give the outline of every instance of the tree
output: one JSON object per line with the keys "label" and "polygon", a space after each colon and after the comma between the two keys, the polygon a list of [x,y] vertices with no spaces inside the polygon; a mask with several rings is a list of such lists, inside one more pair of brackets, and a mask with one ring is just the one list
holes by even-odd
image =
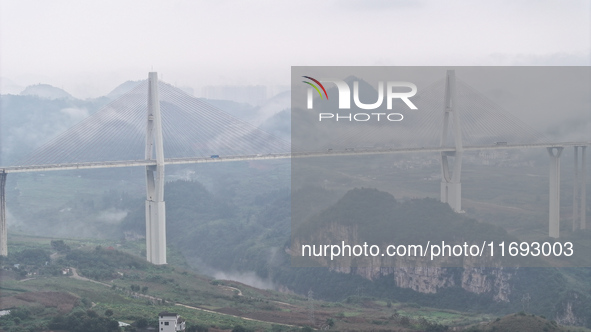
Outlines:
{"label": "tree", "polygon": [[62,240],[52,240],[51,243],[52,248],[58,252],[59,253],[66,253],[70,251],[72,249]]}
{"label": "tree", "polygon": [[145,318],[141,318],[136,321],[135,320],[135,325],[139,328],[143,328],[148,326],[148,320]]}
{"label": "tree", "polygon": [[201,325],[192,325],[185,330],[188,332],[208,332],[208,327]]}
{"label": "tree", "polygon": [[48,323],[48,327],[53,330],[66,330],[71,332],[108,331],[120,331],[118,321],[105,317],[101,317],[95,312],[91,310],[87,310],[86,312],[82,311],[74,311],[66,317],[62,316],[56,316]]}
{"label": "tree", "polygon": [[111,320],[105,325],[107,325],[108,331],[120,331],[119,326],[119,325],[118,321],[112,320]]}
{"label": "tree", "polygon": [[144,294],[146,294],[148,290],[148,286],[144,286],[141,288],[141,292]]}
{"label": "tree", "polygon": [[410,325],[410,319],[407,317],[402,317],[400,320],[400,324],[405,327]]}
{"label": "tree", "polygon": [[88,299],[86,298],[82,298],[80,301],[84,307],[86,307],[90,308],[92,306],[92,302]]}
{"label": "tree", "polygon": [[107,309],[104,314],[105,316],[110,317],[114,314],[113,310],[109,309]]}
{"label": "tree", "polygon": [[240,325],[235,326],[232,330],[232,332],[247,332],[248,330],[242,326]]}

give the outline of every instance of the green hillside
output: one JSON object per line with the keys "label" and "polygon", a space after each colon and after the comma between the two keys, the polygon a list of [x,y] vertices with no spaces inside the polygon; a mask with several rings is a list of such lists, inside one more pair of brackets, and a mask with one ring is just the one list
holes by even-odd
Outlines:
{"label": "green hillside", "polygon": [[[358,275],[331,272],[323,268],[293,268],[286,250],[290,245],[293,221],[303,236],[336,216],[344,223],[353,223],[356,217],[364,216],[363,207],[382,208],[385,215],[394,213],[393,224],[385,223],[379,227],[396,229],[399,238],[416,236],[416,230],[425,227],[443,235],[462,229],[471,230],[477,238],[485,234],[506,236],[502,229],[451,212],[447,206],[431,199],[394,199],[390,194],[372,189],[356,189],[343,194],[318,187],[303,187],[291,194],[288,181],[289,163],[258,164],[239,163],[230,165],[205,165],[197,176],[203,182],[180,180],[167,182],[166,189],[169,262],[190,272],[194,270],[212,275],[222,272],[235,278],[247,276],[257,284],[305,296],[312,289],[315,298],[358,307],[366,302],[413,303],[421,308],[467,312],[471,315],[501,315],[524,310],[523,298],[529,296],[530,300],[526,311],[554,319],[556,315],[563,315],[568,304],[572,303],[575,316],[584,318],[577,324],[588,324],[590,279],[590,269],[522,268],[516,270],[511,280],[510,302],[497,302],[490,293],[475,294],[457,286],[440,289],[435,294],[424,294],[408,288],[398,287],[393,279],[386,276],[370,281]],[[66,242],[88,242],[88,250],[93,251],[98,244],[104,248],[111,247],[141,256],[145,240],[130,238],[123,240],[123,232],[142,235],[144,231],[144,201],[141,183],[136,187],[125,181],[122,173],[104,180],[81,172],[80,177],[68,178],[84,187],[77,193],[74,184],[60,186],[60,175],[18,180],[22,193],[11,193],[9,207],[14,207],[16,202],[44,202],[44,206],[33,214],[35,207],[18,212],[18,217],[30,215],[32,225],[48,234],[56,233],[54,228],[109,229],[101,235],[105,240],[82,240],[66,239]],[[97,216],[110,209],[128,212],[122,223],[101,223]],[[29,248],[29,240],[21,245],[11,227],[9,234],[10,253]],[[103,272],[119,281],[118,268],[96,265],[96,276],[87,270],[89,276],[98,277]],[[209,306],[218,310],[228,306],[212,301],[205,302],[195,301],[194,305]],[[462,269],[447,270],[449,279],[461,280]],[[306,205],[307,209],[291,211],[291,204]],[[143,279],[124,282],[123,287],[130,287]],[[147,285],[150,292],[157,290],[160,284],[156,283]],[[44,192],[43,196],[27,197],[28,192]],[[39,184],[47,184],[47,192],[36,189]],[[184,302],[182,293],[169,298]],[[387,238],[386,232],[367,235]],[[108,186],[117,183],[119,189],[107,190]],[[93,267],[82,264],[80,273]],[[346,317],[349,324],[355,324],[353,317]],[[53,206],[51,201],[61,201],[60,206]],[[373,203],[363,202],[364,197],[370,198]],[[171,174],[182,174],[171,167]],[[401,229],[400,225],[410,225],[408,230]],[[64,222],[64,215],[71,221]]]}
{"label": "green hillside", "polygon": [[113,322],[120,321],[132,324],[137,327],[154,325],[158,313],[164,311],[177,312],[186,319],[192,331],[229,331],[241,326],[250,331],[296,331],[308,325],[318,328],[329,327],[333,330],[352,331],[443,331],[449,326],[466,326],[480,322],[492,322],[495,316],[436,309],[393,301],[385,301],[365,295],[351,298],[341,302],[329,302],[291,294],[253,288],[234,281],[218,280],[196,274],[182,267],[185,263],[177,251],[170,252],[171,261],[177,261],[179,265],[155,266],[147,263],[139,256],[132,254],[139,250],[134,243],[105,240],[62,240],[12,235],[9,256],[1,260],[0,281],[0,309],[10,309],[12,314],[0,317],[0,330],[5,331],[46,331],[50,329],[64,329],[70,331],[113,331]]}
{"label": "green hillside", "polygon": [[463,330],[469,332],[492,332],[496,331],[513,332],[565,332],[570,331],[574,332],[579,331],[584,331],[584,329],[575,327],[560,327],[555,321],[551,321],[542,316],[529,315],[522,312],[510,315],[504,317],[498,318],[491,322],[479,324]]}
{"label": "green hillside", "polygon": [[[447,205],[431,199],[416,199],[399,202],[389,194],[373,189],[355,189],[348,192],[338,201],[334,200],[334,193],[320,188],[302,188],[290,198],[289,191],[276,190],[266,194],[253,197],[247,209],[244,204],[223,205],[203,186],[195,182],[172,182],[167,185],[167,191],[173,198],[167,217],[170,228],[176,230],[168,234],[168,242],[182,253],[193,266],[240,272],[254,271],[260,279],[303,295],[312,289],[318,298],[334,301],[345,301],[361,294],[391,301],[412,302],[425,306],[465,311],[506,314],[523,310],[522,298],[529,297],[528,311],[549,317],[562,314],[567,303],[579,303],[574,309],[578,317],[589,317],[590,269],[524,268],[512,267],[504,268],[504,273],[510,275],[508,301],[495,300],[492,292],[476,294],[461,288],[463,267],[446,269],[441,277],[453,280],[455,285],[439,289],[436,293],[426,294],[396,285],[394,279],[386,275],[371,281],[358,275],[332,272],[325,268],[296,268],[291,266],[291,258],[286,252],[290,242],[290,203],[306,205],[309,209],[292,209],[292,215],[299,219],[292,235],[304,237],[320,231],[324,226],[334,221],[347,226],[362,220],[363,226],[358,229],[361,238],[374,243],[397,241],[404,243],[425,243],[429,240],[513,240],[502,228],[484,223],[452,212]],[[138,231],[143,229],[142,206],[138,206],[137,213],[128,215],[128,221],[134,220]],[[482,270],[482,275],[490,278],[498,272],[494,267]],[[217,210],[215,206],[226,206]]]}

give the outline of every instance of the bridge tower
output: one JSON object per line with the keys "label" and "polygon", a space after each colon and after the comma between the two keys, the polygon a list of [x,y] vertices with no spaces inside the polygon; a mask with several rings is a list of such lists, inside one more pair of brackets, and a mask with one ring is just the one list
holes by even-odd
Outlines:
{"label": "bridge tower", "polygon": [[562,147],[549,147],[546,149],[551,160],[549,174],[549,236],[555,238],[559,238],[560,218],[560,157],[564,148]]}
{"label": "bridge tower", "polygon": [[[446,77],[444,108],[443,129],[441,138],[440,147],[444,147],[447,141],[449,126],[449,118],[452,117],[453,125],[453,132],[455,147],[455,151],[441,152],[441,171],[442,175],[440,201],[448,204],[456,212],[461,212],[461,172],[463,148],[459,111],[456,105],[456,83],[454,70],[448,70]],[[448,157],[454,157],[453,168],[453,174],[450,173]]]}
{"label": "bridge tower", "polygon": [[0,169],[0,256],[7,256],[8,252],[7,245],[7,235],[6,214],[5,189],[7,173],[2,169]]}
{"label": "bridge tower", "polygon": [[[573,233],[578,229],[586,229],[586,146],[574,146],[574,181],[573,185],[574,189],[573,198]],[[579,147],[581,150],[581,157],[579,160]]]}
{"label": "bridge tower", "polygon": [[149,262],[159,265],[166,264],[166,226],[164,192],[164,164],[163,147],[162,126],[158,88],[158,76],[156,72],[149,72],[148,99],[145,160],[154,160],[155,154],[156,166],[146,166],[146,181],[147,197],[145,205],[146,229],[146,257]]}

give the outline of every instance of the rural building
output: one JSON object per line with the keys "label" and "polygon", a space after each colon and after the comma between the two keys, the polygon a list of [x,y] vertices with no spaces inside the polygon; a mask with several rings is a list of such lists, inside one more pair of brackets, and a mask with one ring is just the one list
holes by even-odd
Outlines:
{"label": "rural building", "polygon": [[162,332],[170,332],[185,331],[185,323],[184,319],[179,316],[179,315],[175,313],[161,312],[159,315],[159,325],[158,330]]}

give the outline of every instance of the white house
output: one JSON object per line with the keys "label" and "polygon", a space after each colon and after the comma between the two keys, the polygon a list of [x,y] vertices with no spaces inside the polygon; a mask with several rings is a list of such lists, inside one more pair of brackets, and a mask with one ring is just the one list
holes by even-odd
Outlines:
{"label": "white house", "polygon": [[162,332],[170,332],[185,331],[185,320],[181,318],[178,314],[174,313],[164,312],[159,313],[159,326],[158,330]]}

